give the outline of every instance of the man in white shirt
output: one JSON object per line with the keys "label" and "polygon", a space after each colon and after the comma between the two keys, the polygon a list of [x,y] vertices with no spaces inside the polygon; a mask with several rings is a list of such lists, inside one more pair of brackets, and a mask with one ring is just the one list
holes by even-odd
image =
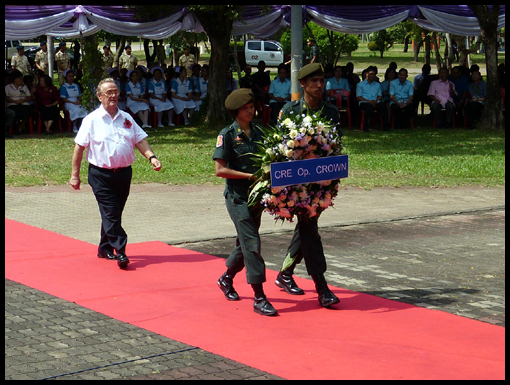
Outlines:
{"label": "man in white shirt", "polygon": [[80,190],[80,168],[85,148],[87,148],[87,160],[89,164],[88,181],[94,193],[99,206],[102,220],[101,231],[101,238],[98,250],[98,258],[116,259],[119,267],[124,268],[130,263],[125,253],[127,242],[127,235],[121,225],[121,215],[128,197],[130,188],[132,173],[131,165],[135,159],[134,147],[148,159],[155,171],[159,171],[162,166],[146,140],[147,135],[132,118],[129,114],[117,108],[119,91],[113,79],[108,78],[101,81],[97,87],[97,91],[101,106],[83,119],[82,125],[75,138],[75,147],[72,162],[72,174],[69,184],[76,190]]}

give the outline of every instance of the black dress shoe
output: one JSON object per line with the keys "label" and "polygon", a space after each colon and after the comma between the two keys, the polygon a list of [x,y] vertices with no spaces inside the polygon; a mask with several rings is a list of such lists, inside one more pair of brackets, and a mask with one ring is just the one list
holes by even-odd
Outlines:
{"label": "black dress shoe", "polygon": [[230,301],[235,301],[239,300],[239,298],[238,294],[233,287],[233,277],[229,275],[225,272],[218,280],[217,283],[219,287],[222,291],[226,299]]}
{"label": "black dress shoe", "polygon": [[328,290],[321,293],[319,295],[318,299],[321,306],[326,308],[331,306],[340,302],[339,298],[333,293],[328,289]]}
{"label": "black dress shoe", "polygon": [[255,297],[254,306],[253,304],[254,310],[254,312],[266,316],[275,316],[278,314],[276,310],[272,305],[267,299],[264,295],[263,297],[259,298]]}
{"label": "black dress shoe", "polygon": [[277,286],[285,290],[288,294],[295,295],[304,295],[304,291],[300,288],[298,287],[293,278],[292,274],[287,274],[283,272],[280,271],[275,281],[276,286]]}
{"label": "black dress shoe", "polygon": [[130,262],[127,256],[123,253],[118,253],[117,258],[117,265],[121,268],[125,268]]}
{"label": "black dress shoe", "polygon": [[327,307],[331,306],[340,302],[339,298],[328,288],[327,283],[323,274],[318,274],[316,275],[311,275],[312,278],[315,284],[319,302],[322,307]]}
{"label": "black dress shoe", "polygon": [[104,258],[110,260],[116,260],[117,258],[117,256],[112,253],[108,252],[98,252],[97,256],[100,258]]}

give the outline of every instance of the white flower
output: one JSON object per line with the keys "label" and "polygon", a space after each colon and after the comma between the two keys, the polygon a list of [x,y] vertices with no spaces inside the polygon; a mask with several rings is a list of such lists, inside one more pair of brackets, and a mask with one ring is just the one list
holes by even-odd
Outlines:
{"label": "white flower", "polygon": [[319,133],[323,132],[323,131],[325,127],[324,123],[319,121],[318,123],[317,121],[317,132]]}
{"label": "white flower", "polygon": [[304,124],[302,125],[306,127],[311,127],[312,119],[310,116],[306,116],[306,118],[305,116],[302,123]]}
{"label": "white flower", "polygon": [[295,146],[295,141],[291,140],[290,139],[287,143],[287,147],[291,148],[292,150]]}
{"label": "white flower", "polygon": [[285,155],[286,155],[287,158],[292,158],[294,155],[294,151],[289,149],[290,150],[287,150]]}
{"label": "white flower", "polygon": [[308,133],[309,135],[313,135],[315,132],[314,128],[310,126],[309,130],[308,128]]}
{"label": "white flower", "polygon": [[272,149],[271,148],[267,148],[265,152],[267,153],[265,154],[271,155],[275,154],[274,153]]}
{"label": "white flower", "polygon": [[306,131],[306,127],[301,127],[299,130],[299,131],[301,134],[305,134],[307,130]]}
{"label": "white flower", "polygon": [[293,129],[293,130],[290,131],[289,135],[291,139],[295,139],[297,137],[298,133],[298,131]]}
{"label": "white flower", "polygon": [[288,125],[292,123],[292,120],[290,118],[286,118],[282,123],[284,125],[288,127]]}

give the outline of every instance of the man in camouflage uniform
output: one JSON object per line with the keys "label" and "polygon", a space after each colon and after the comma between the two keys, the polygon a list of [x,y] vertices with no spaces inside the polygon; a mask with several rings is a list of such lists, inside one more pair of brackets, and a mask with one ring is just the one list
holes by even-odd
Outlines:
{"label": "man in camouflage uniform", "polygon": [[136,68],[138,64],[138,60],[136,56],[132,54],[132,50],[130,45],[125,46],[125,53],[120,57],[119,62],[119,74],[122,68],[126,68],[128,71]]}
{"label": "man in camouflage uniform", "polygon": [[36,53],[35,60],[35,64],[38,69],[42,70],[45,74],[49,75],[48,57],[48,53],[46,41],[44,41],[40,43],[41,50],[40,50]]}
{"label": "man in camouflage uniform", "polygon": [[12,56],[11,62],[12,68],[17,70],[21,72],[24,76],[29,75],[31,74],[30,67],[30,63],[29,65],[28,59],[24,53],[24,48],[21,44],[17,47],[18,53]]}
{"label": "man in camouflage uniform", "polygon": [[102,66],[104,78],[105,77],[107,77],[109,69],[113,67],[114,57],[109,46],[104,46],[103,49],[104,53],[102,58],[103,62],[103,68]]}
{"label": "man in camouflage uniform", "polygon": [[69,54],[65,51],[67,51],[66,42],[59,42],[59,51],[55,55],[55,59],[57,63],[58,77],[58,82],[61,87],[66,81],[63,75],[64,71],[71,68],[71,60]]}

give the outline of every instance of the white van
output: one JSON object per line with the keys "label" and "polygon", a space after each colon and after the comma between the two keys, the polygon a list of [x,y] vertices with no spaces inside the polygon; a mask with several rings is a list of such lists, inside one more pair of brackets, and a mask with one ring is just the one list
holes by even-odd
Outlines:
{"label": "white van", "polygon": [[246,41],[245,50],[245,56],[246,64],[253,66],[257,66],[258,62],[262,60],[265,61],[267,67],[276,67],[281,64],[284,60],[284,54],[282,46],[278,42],[274,41],[252,40]]}

